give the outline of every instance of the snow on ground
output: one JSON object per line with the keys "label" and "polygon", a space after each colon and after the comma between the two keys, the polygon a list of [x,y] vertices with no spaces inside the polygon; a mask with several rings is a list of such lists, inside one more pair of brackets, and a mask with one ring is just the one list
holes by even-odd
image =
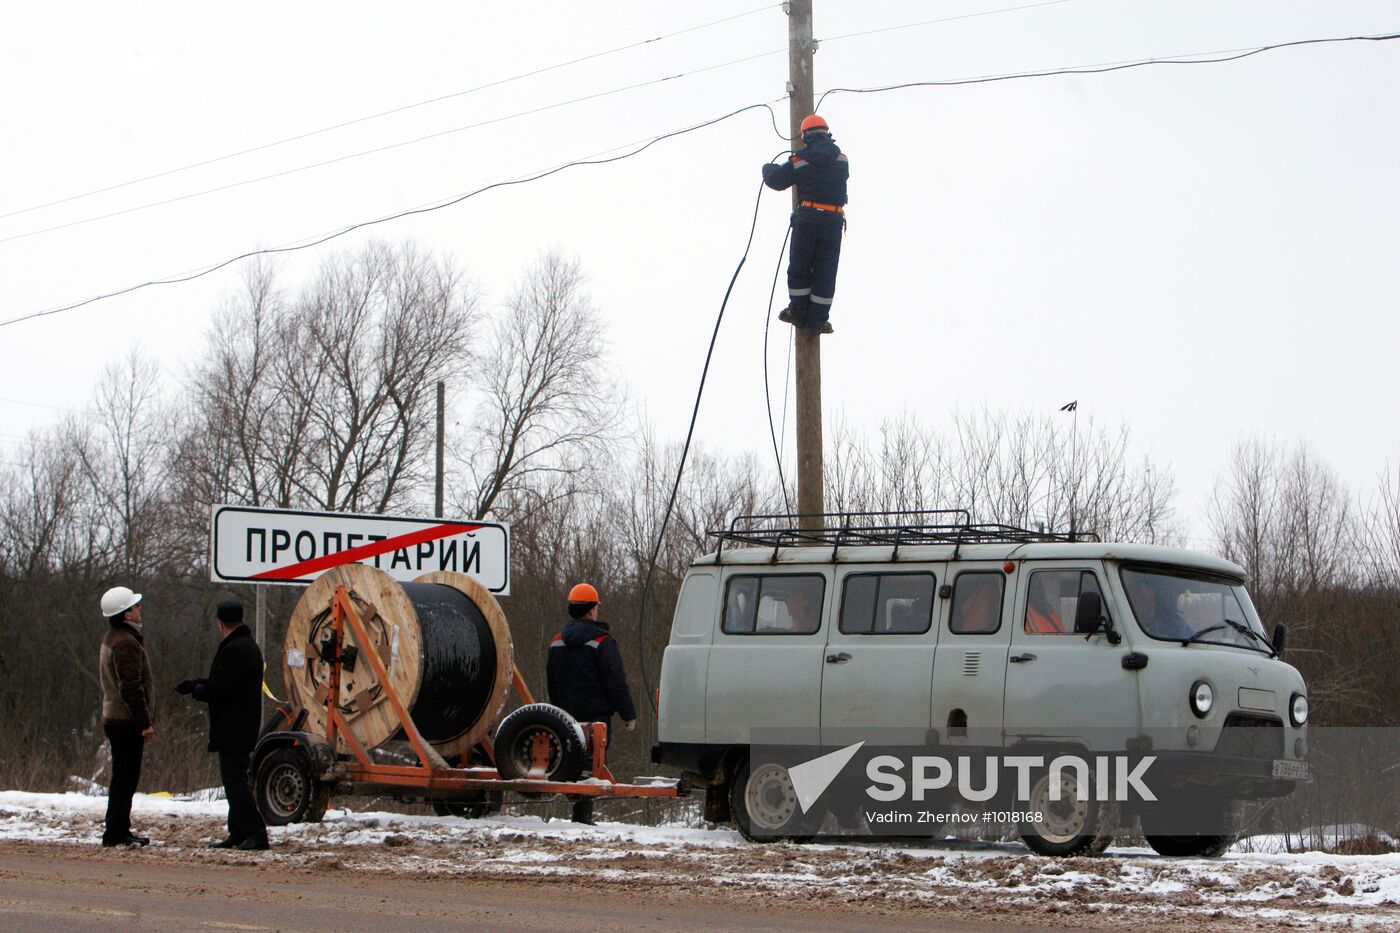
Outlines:
{"label": "snow on ground", "polygon": [[[272,860],[292,869],[607,882],[653,885],[734,898],[779,898],[895,909],[949,905],[1004,914],[1017,909],[1124,927],[1188,921],[1219,929],[1353,926],[1374,929],[1400,929],[1400,856],[1236,851],[1220,859],[1163,859],[1147,848],[1114,847],[1105,858],[1052,859],[1035,856],[1019,845],[945,841],[893,845],[877,840],[830,845],[750,844],[732,830],[602,823],[592,828],[533,816],[498,816],[479,820],[335,809],[321,823],[272,828],[270,853],[234,853],[207,850],[204,843],[222,837],[226,804],[205,794],[184,798],[138,794],[133,807],[133,824],[154,841],[139,857],[237,861]],[[0,791],[0,843],[77,846],[97,857],[106,798],[98,796]]]}

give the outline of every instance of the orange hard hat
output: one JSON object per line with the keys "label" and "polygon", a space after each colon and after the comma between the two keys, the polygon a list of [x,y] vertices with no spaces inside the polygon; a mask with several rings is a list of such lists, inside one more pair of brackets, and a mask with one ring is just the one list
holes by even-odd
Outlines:
{"label": "orange hard hat", "polygon": [[578,583],[570,591],[568,597],[568,601],[572,603],[597,603],[601,601],[595,588],[591,585],[587,583]]}
{"label": "orange hard hat", "polygon": [[820,116],[816,114],[811,114],[803,119],[800,125],[800,132],[804,134],[809,131],[815,129],[829,131],[829,127],[826,121]]}

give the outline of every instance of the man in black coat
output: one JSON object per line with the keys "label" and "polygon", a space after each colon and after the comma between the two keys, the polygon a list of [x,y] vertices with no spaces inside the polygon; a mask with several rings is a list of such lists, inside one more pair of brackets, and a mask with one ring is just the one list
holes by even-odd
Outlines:
{"label": "man in black coat", "polygon": [[209,705],[209,750],[218,753],[221,777],[228,804],[228,837],[210,847],[261,850],[268,848],[267,831],[249,786],[250,758],[260,731],[263,660],[260,650],[243,620],[243,604],[237,601],[224,601],[217,606],[216,615],[222,640],[213,660],[208,678],[182,681],[175,690]]}
{"label": "man in black coat", "polygon": [[[637,715],[627,682],[620,652],[607,623],[598,620],[599,597],[593,586],[580,582],[569,593],[568,613],[571,619],[553,639],[549,651],[546,669],[547,685],[550,702],[566,711],[579,723],[602,722],[608,725],[608,742],[612,739],[611,718],[614,713],[618,713],[629,731],[635,730]],[[592,797],[584,797],[574,801],[573,822],[592,824]]]}
{"label": "man in black coat", "polygon": [[835,143],[825,119],[813,113],[803,120],[800,127],[804,148],[792,153],[788,161],[781,164],[766,163],[762,168],[764,181],[769,188],[784,190],[796,184],[799,205],[790,217],[792,229],[788,271],[789,306],[779,314],[779,320],[823,333],[833,332],[829,321],[845,224],[844,209],[847,202],[848,158]]}

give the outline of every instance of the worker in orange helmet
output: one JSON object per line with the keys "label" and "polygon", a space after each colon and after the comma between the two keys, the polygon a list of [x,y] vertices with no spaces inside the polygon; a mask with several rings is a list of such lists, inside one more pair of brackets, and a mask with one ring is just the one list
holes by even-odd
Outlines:
{"label": "worker in orange helmet", "polygon": [[791,216],[791,240],[788,273],[789,306],[779,313],[779,320],[826,334],[833,333],[829,320],[845,223],[844,208],[847,202],[848,158],[835,143],[826,120],[815,113],[801,121],[800,130],[804,147],[794,153],[782,164],[768,163],[763,166],[764,183],[771,188],[782,191],[796,184],[799,205]]}
{"label": "worker in orange helmet", "polygon": [[[608,742],[612,737],[611,719],[614,713],[620,715],[628,731],[635,730],[637,713],[626,678],[620,651],[610,633],[608,624],[598,619],[600,600],[596,589],[588,583],[579,583],[572,588],[568,596],[568,613],[570,620],[551,642],[546,668],[547,686],[550,702],[563,709],[579,722],[602,722],[608,725]],[[574,801],[572,821],[592,825],[592,797],[584,797]]]}

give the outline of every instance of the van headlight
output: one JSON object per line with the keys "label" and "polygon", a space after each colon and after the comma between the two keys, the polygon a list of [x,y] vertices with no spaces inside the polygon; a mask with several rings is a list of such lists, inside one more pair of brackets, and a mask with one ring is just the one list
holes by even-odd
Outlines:
{"label": "van headlight", "polygon": [[1200,718],[1205,718],[1209,713],[1213,705],[1214,697],[1212,688],[1205,680],[1199,680],[1192,686],[1189,698],[1190,707],[1195,715]]}
{"label": "van headlight", "polygon": [[1302,727],[1307,721],[1309,711],[1307,698],[1301,694],[1294,694],[1290,703],[1290,719],[1294,727]]}

